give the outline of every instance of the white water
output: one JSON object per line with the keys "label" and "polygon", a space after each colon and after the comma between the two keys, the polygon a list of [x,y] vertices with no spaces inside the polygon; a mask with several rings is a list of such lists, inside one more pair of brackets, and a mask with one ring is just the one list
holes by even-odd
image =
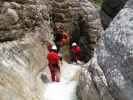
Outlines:
{"label": "white water", "polygon": [[45,93],[44,96],[45,100],[78,100],[76,94],[76,87],[78,83],[78,80],[73,80],[74,77],[76,73],[80,70],[80,66],[76,65],[68,64],[64,62],[63,65],[63,67],[61,69],[61,82],[56,83],[55,81],[54,83],[52,82],[45,85],[47,85],[45,89]]}

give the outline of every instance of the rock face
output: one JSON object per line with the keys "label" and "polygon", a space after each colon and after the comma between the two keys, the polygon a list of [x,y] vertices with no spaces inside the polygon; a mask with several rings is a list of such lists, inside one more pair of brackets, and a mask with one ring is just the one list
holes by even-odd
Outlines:
{"label": "rock face", "polygon": [[62,23],[64,25],[65,29],[65,30],[70,32],[72,29],[71,20],[72,16],[71,18],[70,7],[69,9],[70,5],[70,0],[51,0],[50,2],[51,6],[51,10],[50,13],[51,11],[51,16],[53,20],[51,21],[53,21],[55,25],[59,23]]}
{"label": "rock face", "polygon": [[97,40],[99,34],[102,29],[102,27],[99,15],[96,9],[93,5],[92,3],[87,0],[61,0],[63,1],[57,0],[53,0],[49,3],[52,5],[51,14],[53,18],[53,21],[56,25],[56,23],[60,23],[64,24],[65,28],[65,30],[69,33],[70,33],[71,42],[78,42],[80,44],[81,48],[81,60],[85,61],[86,62],[92,57]]}
{"label": "rock face", "polygon": [[128,0],[103,0],[102,11],[101,10],[102,21],[104,28],[108,27],[109,24],[116,15],[123,7]]}
{"label": "rock face", "polygon": [[16,40],[16,39],[24,37],[26,35],[34,35],[34,37],[38,37],[42,39],[43,41],[48,37],[48,33],[50,33],[50,29],[48,24],[50,23],[48,21],[49,17],[47,7],[45,4],[46,3],[42,0],[21,0],[16,0],[6,1],[2,0],[1,2],[0,0],[0,40],[1,42],[5,41],[9,41]]}
{"label": "rock face", "polygon": [[96,58],[92,58],[86,65],[84,65],[81,71],[80,82],[79,81],[78,91],[78,95],[81,99],[82,100],[114,100],[110,93],[108,89],[108,85],[107,84],[106,79],[102,70],[98,64],[97,65],[97,60]]}
{"label": "rock face", "polygon": [[[49,17],[48,10],[46,5],[47,1],[41,0],[1,0],[0,3],[0,100],[44,100],[43,93],[44,88],[41,80],[39,74],[42,68],[44,68],[47,66],[46,53],[47,53],[46,42],[50,40],[49,35],[50,37]],[[42,44],[43,41],[43,46]]]}
{"label": "rock face", "polygon": [[81,15],[79,24],[80,30],[80,36],[79,43],[81,47],[81,59],[85,61],[86,62],[88,62],[91,57],[93,56],[94,52],[94,48],[96,47],[97,41],[99,38],[101,30],[102,32],[102,27],[101,22],[98,11],[97,10],[90,1],[89,3],[88,0],[83,0],[81,1],[80,2],[81,11],[80,15],[80,17]]}
{"label": "rock face", "polygon": [[[109,94],[111,95],[111,98],[109,99],[105,98],[105,100],[132,100],[133,96],[133,78],[132,76],[133,72],[132,67],[133,69],[133,39],[133,27],[132,29],[133,21],[133,9],[132,4],[133,6],[133,1],[131,0],[129,0],[124,8],[119,13],[114,19],[107,30],[101,35],[103,35],[101,40],[100,41],[98,48],[96,48],[96,55],[98,55],[91,60],[95,62],[95,58],[98,61],[91,64],[92,63],[88,64],[93,67],[93,70],[97,64],[100,66],[103,71],[105,77],[106,77],[107,84],[108,85],[103,85],[103,87],[107,86],[105,87],[107,88],[100,89],[106,91],[106,90],[110,92],[101,92],[100,90],[100,93],[110,93],[108,94],[105,95],[110,97]],[[85,85],[81,85],[80,90],[84,93],[80,96],[83,98],[83,97],[87,97],[83,100],[87,100],[92,96],[89,96],[85,94],[89,89],[86,84],[86,80],[90,80],[92,78],[97,74],[93,74],[93,75],[91,78],[88,71],[92,69],[87,67],[86,70],[84,70],[81,78],[81,83]],[[101,82],[102,78],[101,80],[99,77],[95,79],[97,80],[96,84],[102,83]],[[100,88],[96,85],[98,93]],[[104,100],[102,99],[97,99],[97,98],[93,100]],[[91,88],[95,87],[92,84]],[[94,92],[92,92],[92,94],[97,94]],[[86,77],[86,79],[84,78],[82,78],[82,77]],[[103,98],[105,96],[104,94]],[[94,72],[96,71],[91,71]],[[90,82],[92,81],[87,81]]]}
{"label": "rock face", "polygon": [[44,100],[43,95],[43,84],[42,84],[40,79],[39,79],[38,75],[41,69],[45,67],[43,66],[46,66],[46,61],[43,59],[46,58],[46,51],[44,51],[45,49],[37,42],[32,39],[28,38],[29,39],[24,39],[21,41],[16,41],[0,44],[0,100],[12,100],[10,99],[17,100]]}
{"label": "rock face", "polygon": [[103,36],[103,40],[100,47],[97,50],[98,58],[98,62],[99,64],[102,68],[108,81],[109,87],[110,85],[110,90],[115,99],[120,100],[132,100],[133,94],[133,87],[132,80],[133,82],[132,72],[133,74],[132,68],[133,63],[132,62],[133,58],[132,51],[133,53],[132,47],[133,49],[133,39],[132,41],[133,35],[133,31],[132,27],[133,21],[133,13],[132,15],[133,10],[131,5],[133,5],[133,4],[132,0],[130,1],[128,1],[128,3],[125,7],[125,8],[120,11],[120,12],[115,18],[109,27],[106,31]]}

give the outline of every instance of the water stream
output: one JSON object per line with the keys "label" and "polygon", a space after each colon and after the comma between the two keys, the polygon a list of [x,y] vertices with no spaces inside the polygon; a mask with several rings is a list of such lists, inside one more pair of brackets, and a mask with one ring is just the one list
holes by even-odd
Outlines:
{"label": "water stream", "polygon": [[61,70],[61,81],[57,83],[58,82],[54,82],[48,83],[46,85],[45,92],[44,96],[45,100],[78,100],[76,94],[76,87],[78,83],[78,74],[80,70],[80,66],[78,65],[76,65],[68,64],[64,62],[62,67]]}

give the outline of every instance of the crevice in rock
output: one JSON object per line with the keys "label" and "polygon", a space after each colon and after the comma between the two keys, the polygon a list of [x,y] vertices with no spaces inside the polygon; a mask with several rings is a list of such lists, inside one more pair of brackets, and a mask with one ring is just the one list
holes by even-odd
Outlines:
{"label": "crevice in rock", "polygon": [[0,38],[0,43],[12,41],[14,41],[18,39],[11,38],[7,37],[9,38],[1,39]]}

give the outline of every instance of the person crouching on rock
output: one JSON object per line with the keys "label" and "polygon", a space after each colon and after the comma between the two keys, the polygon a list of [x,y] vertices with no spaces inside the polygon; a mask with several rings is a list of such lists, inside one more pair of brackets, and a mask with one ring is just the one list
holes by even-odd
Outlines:
{"label": "person crouching on rock", "polygon": [[76,42],[74,42],[73,41],[72,46],[70,50],[71,54],[71,59],[72,63],[77,63],[79,61],[80,55],[80,49],[79,44],[78,46]]}
{"label": "person crouching on rock", "polygon": [[51,77],[53,82],[56,81],[54,82],[59,82],[60,80],[60,68],[59,64],[60,60],[62,60],[59,55],[57,51],[57,47],[54,45],[53,45],[49,53],[48,54],[47,58],[48,60],[48,65],[51,73]]}

